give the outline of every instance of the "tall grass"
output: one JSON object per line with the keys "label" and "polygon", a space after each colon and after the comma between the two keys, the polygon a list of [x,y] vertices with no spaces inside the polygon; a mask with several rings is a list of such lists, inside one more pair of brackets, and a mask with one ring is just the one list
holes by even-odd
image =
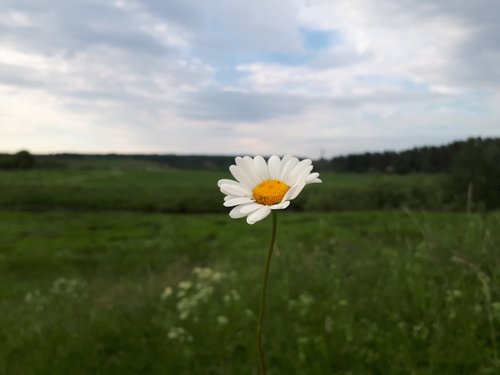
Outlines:
{"label": "tall grass", "polygon": [[[175,170],[154,167],[147,169],[127,168],[95,169],[81,170],[77,169],[59,170],[0,171],[0,207],[8,208],[37,210],[56,209],[99,210],[128,210],[148,212],[187,213],[214,213],[227,211],[221,204],[222,196],[216,186],[217,179],[230,177],[224,172]],[[370,174],[363,175],[324,173],[320,176],[324,182],[309,193],[303,195],[292,205],[291,209],[300,210],[329,211],[366,210],[408,207],[412,208],[437,210],[447,208],[446,197],[442,189],[442,176],[430,175],[392,175]]]}
{"label": "tall grass", "polygon": [[[0,374],[249,374],[257,370],[254,332],[262,263],[269,233],[267,221],[251,227],[240,221],[232,221],[225,215],[170,215],[131,213],[89,213],[62,211],[47,213],[2,211],[0,221]],[[500,342],[500,223],[498,214],[477,215],[390,211],[347,213],[281,213],[276,256],[272,264],[265,342],[270,374],[499,374],[498,346]]]}

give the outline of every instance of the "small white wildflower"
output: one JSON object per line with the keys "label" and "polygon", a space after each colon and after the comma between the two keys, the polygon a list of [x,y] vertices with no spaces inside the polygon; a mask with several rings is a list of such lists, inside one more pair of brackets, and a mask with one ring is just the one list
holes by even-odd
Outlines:
{"label": "small white wildflower", "polygon": [[78,295],[87,285],[85,281],[77,279],[68,279],[63,277],[55,280],[52,285],[50,293],[55,294],[67,295],[71,297],[77,297]]}
{"label": "small white wildflower", "polygon": [[163,291],[161,295],[161,299],[164,300],[168,298],[172,295],[173,291],[171,287],[166,287]]}
{"label": "small white wildflower", "polygon": [[221,281],[223,275],[219,272],[215,272],[212,276],[212,281],[217,282]]}
{"label": "small white wildflower", "polygon": [[190,287],[191,289],[192,283],[189,281],[183,281],[179,283],[179,288],[184,290],[188,290]]}
{"label": "small white wildflower", "polygon": [[231,289],[231,293],[230,291],[233,300],[238,301],[240,300],[240,296],[238,292],[237,291],[233,289],[232,291]]}
{"label": "small white wildflower", "polygon": [[214,288],[211,286],[206,286],[204,287],[198,291],[199,292],[192,297],[195,297],[197,299],[204,301],[205,301],[213,294]]}
{"label": "small white wildflower", "polygon": [[203,280],[210,279],[212,275],[213,271],[209,268],[196,268],[193,270],[193,274],[194,272],[198,278],[198,279]]}
{"label": "small white wildflower", "polygon": [[307,294],[301,294],[299,297],[299,299],[302,304],[302,305],[307,306],[311,305],[314,301],[314,299],[311,295]]}
{"label": "small white wildflower", "polygon": [[171,329],[168,333],[168,337],[169,339],[173,339],[177,338],[178,335],[176,331],[172,330]]}
{"label": "small white wildflower", "polygon": [[240,299],[239,293],[235,290],[233,289],[227,294],[223,296],[223,299],[225,303],[229,303],[233,301],[239,301]]}
{"label": "small white wildflower", "polygon": [[187,311],[187,314],[196,307],[197,303],[196,299],[189,298],[185,298],[180,300],[177,304],[177,309],[181,315],[184,315]]}
{"label": "small white wildflower", "polygon": [[218,316],[217,319],[218,324],[222,325],[226,325],[228,322],[228,318],[224,316]]}
{"label": "small white wildflower", "polygon": [[189,335],[187,333],[182,327],[171,327],[167,335],[168,338],[172,340],[185,341],[185,340],[190,341],[192,340],[192,337]]}

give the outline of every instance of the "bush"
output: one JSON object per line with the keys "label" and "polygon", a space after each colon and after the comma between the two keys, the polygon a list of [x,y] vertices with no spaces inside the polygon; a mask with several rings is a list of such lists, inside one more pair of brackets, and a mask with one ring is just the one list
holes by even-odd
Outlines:
{"label": "bush", "polygon": [[451,195],[450,199],[456,207],[462,209],[467,207],[468,210],[476,208],[481,208],[489,210],[500,207],[500,145],[493,143],[486,143],[480,139],[469,139],[467,143],[463,146],[453,163],[453,167],[448,180],[448,189]]}
{"label": "bush", "polygon": [[13,155],[5,154],[0,156],[0,169],[31,169],[35,167],[35,159],[27,150],[23,150]]}

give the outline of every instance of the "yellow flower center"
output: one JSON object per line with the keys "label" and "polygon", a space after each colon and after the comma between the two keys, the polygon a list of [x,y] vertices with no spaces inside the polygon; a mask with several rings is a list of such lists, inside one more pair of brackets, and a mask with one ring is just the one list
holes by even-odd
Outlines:
{"label": "yellow flower center", "polygon": [[253,189],[253,196],[256,202],[265,205],[273,205],[281,202],[281,201],[289,189],[289,186],[282,182],[278,180],[273,179],[269,179],[262,182]]}

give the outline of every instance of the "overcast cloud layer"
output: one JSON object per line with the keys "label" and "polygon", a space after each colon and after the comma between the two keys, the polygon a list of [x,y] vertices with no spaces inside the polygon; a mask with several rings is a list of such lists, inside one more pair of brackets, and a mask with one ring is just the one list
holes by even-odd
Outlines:
{"label": "overcast cloud layer", "polygon": [[476,135],[500,136],[500,2],[496,0],[457,1],[413,0],[296,0],[185,0],[107,1],[53,0],[49,2],[18,0],[3,0],[0,4],[0,151],[15,151],[24,147],[36,152],[78,151],[85,152],[205,153],[220,154],[290,153],[318,157],[322,149],[327,156],[369,150],[398,149],[425,144],[437,144]]}

